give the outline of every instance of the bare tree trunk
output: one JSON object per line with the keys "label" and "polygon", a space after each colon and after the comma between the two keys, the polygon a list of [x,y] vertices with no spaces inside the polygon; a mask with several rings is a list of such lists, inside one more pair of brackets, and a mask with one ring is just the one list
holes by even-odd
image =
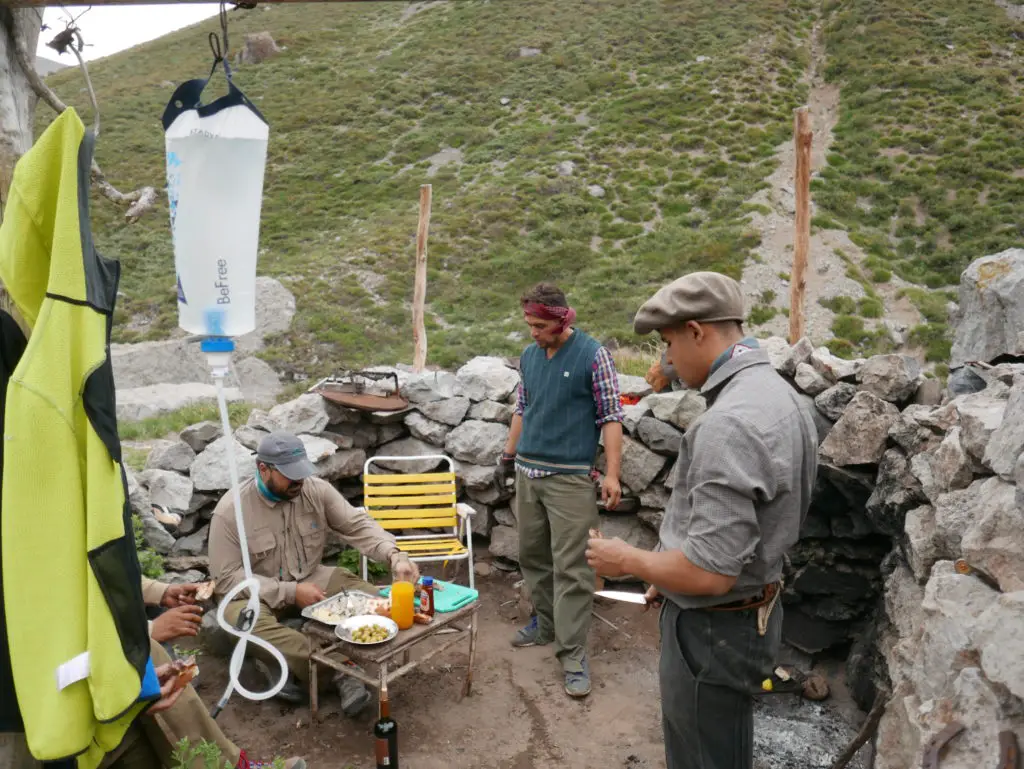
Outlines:
{"label": "bare tree trunk", "polygon": [[[31,51],[35,50],[39,36],[41,9],[11,9],[0,7],[0,224],[2,222],[15,165],[20,157],[32,147],[33,139],[34,115],[37,97],[15,55],[14,34],[16,28]],[[0,310],[11,312],[11,303],[6,292],[0,283]]]}
{"label": "bare tree trunk", "polygon": [[16,27],[25,40],[29,50],[35,51],[40,29],[40,11],[34,8],[12,9],[0,7],[0,222],[6,203],[7,195],[16,162],[32,146],[33,138],[34,115],[37,97],[15,55],[14,32]]}

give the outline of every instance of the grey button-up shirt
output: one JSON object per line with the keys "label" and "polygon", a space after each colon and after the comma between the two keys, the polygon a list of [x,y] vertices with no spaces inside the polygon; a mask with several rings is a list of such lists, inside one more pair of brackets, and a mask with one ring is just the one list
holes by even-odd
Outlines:
{"label": "grey button-up shirt", "polygon": [[796,541],[808,509],[817,469],[818,434],[809,405],[771,366],[766,351],[753,349],[730,359],[714,371],[701,390],[710,407],[691,424],[682,439],[672,489],[660,532],[661,548],[681,550],[692,563],[708,571],[738,578],[732,590],[724,596],[691,596],[662,591],[682,608],[693,608],[731,602],[756,595],[765,585],[781,578],[784,554]]}

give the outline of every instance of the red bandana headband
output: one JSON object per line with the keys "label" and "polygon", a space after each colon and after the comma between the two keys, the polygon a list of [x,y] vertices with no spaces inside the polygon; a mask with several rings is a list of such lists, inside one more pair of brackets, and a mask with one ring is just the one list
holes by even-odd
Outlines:
{"label": "red bandana headband", "polygon": [[557,333],[561,333],[568,329],[576,318],[576,313],[574,309],[567,307],[552,306],[534,302],[528,302],[524,304],[524,314],[540,318],[546,320],[556,320],[561,322],[557,329]]}

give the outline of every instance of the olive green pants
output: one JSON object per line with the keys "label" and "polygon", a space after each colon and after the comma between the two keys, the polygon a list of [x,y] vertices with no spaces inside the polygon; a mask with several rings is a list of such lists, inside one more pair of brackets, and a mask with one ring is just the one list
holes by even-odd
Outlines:
{"label": "olive green pants", "polygon": [[[281,620],[300,615],[297,606],[285,607],[276,611],[262,601],[260,612],[252,632],[256,636],[265,640],[280,651],[284,657],[292,674],[304,685],[308,687],[309,677],[309,658],[311,651],[311,639],[301,632],[281,624]],[[333,568],[327,581],[325,595],[329,597],[338,593],[343,589],[358,590],[374,595],[378,592],[377,588],[363,581],[345,568]],[[246,649],[270,666],[273,675],[277,675],[279,664],[270,653],[258,646],[251,645]],[[225,618],[234,625],[238,617],[247,604],[246,599],[229,603],[225,610]],[[321,665],[318,671],[318,689],[330,685],[336,676],[336,671]],[[341,664],[349,658],[338,652],[334,652],[330,656]]]}
{"label": "olive green pants", "polygon": [[519,563],[536,611],[541,634],[554,637],[556,654],[566,672],[582,670],[591,620],[595,574],[586,561],[585,554],[590,529],[598,526],[599,517],[594,484],[588,475],[554,475],[533,479],[518,471],[516,482],[517,520],[520,544]]}

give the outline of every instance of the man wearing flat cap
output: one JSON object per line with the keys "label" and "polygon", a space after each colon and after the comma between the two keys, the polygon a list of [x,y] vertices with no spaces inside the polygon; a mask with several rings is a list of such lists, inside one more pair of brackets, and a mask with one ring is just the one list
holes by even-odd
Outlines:
{"label": "man wearing flat cap", "polygon": [[750,769],[753,765],[753,696],[773,671],[781,637],[782,607],[778,600],[785,552],[795,543],[808,508],[817,469],[817,433],[811,412],[793,388],[776,372],[754,338],[742,334],[743,300],[738,282],[712,271],[686,275],[661,289],[638,310],[633,325],[638,335],[657,331],[668,347],[668,356],[682,381],[705,396],[708,409],[691,424],[681,443],[672,488],[660,532],[660,546],[655,553],[634,548],[617,539],[591,539],[587,559],[601,576],[635,575],[652,586],[647,595],[651,604],[665,598],[660,620],[661,636],[660,680],[667,769]]}
{"label": "man wearing flat cap", "polygon": [[[282,652],[294,677],[308,686],[309,640],[299,631],[282,623],[302,609],[348,588],[374,594],[378,590],[345,569],[321,564],[328,527],[372,560],[390,564],[394,580],[417,582],[419,570],[398,547],[395,538],[362,510],[354,508],[329,482],[317,477],[300,438],[281,430],[267,435],[257,447],[257,475],[241,483],[239,489],[252,572],[260,583],[261,611],[252,631]],[[211,576],[216,580],[217,602],[245,579],[232,490],[216,506],[211,524],[209,550]],[[366,687],[352,676],[335,674],[325,667],[318,679],[336,683],[344,713],[355,716],[371,701]],[[227,606],[224,616],[234,624],[247,603],[245,596]],[[248,647],[271,668],[277,667],[274,658],[259,647]],[[334,655],[341,662],[348,662],[342,654]],[[293,686],[284,690],[297,696]]]}

